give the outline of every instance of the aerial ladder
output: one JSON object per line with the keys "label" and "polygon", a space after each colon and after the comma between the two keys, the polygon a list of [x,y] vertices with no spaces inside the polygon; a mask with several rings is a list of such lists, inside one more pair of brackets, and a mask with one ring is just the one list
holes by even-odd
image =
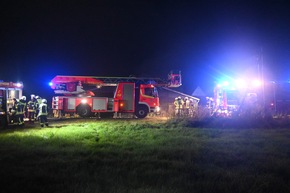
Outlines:
{"label": "aerial ladder", "polygon": [[114,77],[92,76],[63,76],[59,75],[54,77],[51,81],[51,87],[57,95],[52,98],[52,107],[55,117],[61,117],[66,114],[77,114],[82,117],[88,117],[92,115],[99,115],[102,113],[113,113],[113,117],[119,117],[125,113],[129,113],[133,114],[138,118],[145,118],[150,112],[159,113],[160,107],[157,87],[177,87],[181,86],[181,73],[170,73],[166,81],[159,78],[133,77]]}

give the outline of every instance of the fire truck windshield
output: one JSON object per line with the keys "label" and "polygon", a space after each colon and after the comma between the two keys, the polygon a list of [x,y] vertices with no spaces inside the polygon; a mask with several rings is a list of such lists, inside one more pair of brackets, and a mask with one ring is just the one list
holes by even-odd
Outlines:
{"label": "fire truck windshield", "polygon": [[158,92],[156,88],[154,87],[152,88],[145,88],[144,91],[145,93],[144,94],[148,96],[154,97],[158,97]]}

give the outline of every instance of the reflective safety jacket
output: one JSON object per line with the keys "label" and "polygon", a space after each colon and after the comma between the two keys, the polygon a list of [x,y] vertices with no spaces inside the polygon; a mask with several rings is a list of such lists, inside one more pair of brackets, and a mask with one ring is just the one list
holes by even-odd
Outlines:
{"label": "reflective safety jacket", "polygon": [[38,107],[42,102],[42,98],[38,98],[37,101]]}
{"label": "reflective safety jacket", "polygon": [[37,107],[37,100],[31,100],[28,102],[27,109],[28,107],[28,112],[35,112]]}
{"label": "reflective safety jacket", "polygon": [[48,111],[47,104],[43,103],[42,102],[39,106],[39,111],[38,116],[46,115],[47,116],[48,115]]}
{"label": "reflective safety jacket", "polygon": [[18,100],[20,101],[15,104],[16,115],[23,115],[25,111],[26,105],[25,101],[21,100]]}
{"label": "reflective safety jacket", "polygon": [[188,109],[190,108],[190,102],[191,101],[187,100],[185,102],[185,108]]}
{"label": "reflective safety jacket", "polygon": [[183,107],[184,103],[185,102],[181,99],[178,99],[178,104],[180,109]]}
{"label": "reflective safety jacket", "polygon": [[179,109],[179,104],[178,100],[175,100],[174,103],[175,109]]}

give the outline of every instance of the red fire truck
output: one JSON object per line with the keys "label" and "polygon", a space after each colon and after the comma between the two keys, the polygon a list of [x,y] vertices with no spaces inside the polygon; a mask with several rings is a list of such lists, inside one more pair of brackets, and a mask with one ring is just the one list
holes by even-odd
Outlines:
{"label": "red fire truck", "polygon": [[115,117],[119,117],[126,113],[126,114],[130,113],[134,115],[138,118],[144,118],[151,112],[158,113],[160,109],[158,93],[156,87],[179,87],[181,84],[181,73],[170,73],[168,77],[168,81],[165,81],[159,78],[148,78],[126,77],[106,77],[84,76],[57,76],[52,79],[51,83],[51,87],[57,95],[52,98],[52,108],[54,113],[54,117],[61,117],[67,114],[74,115],[76,114],[82,117],[88,117],[94,115],[99,115],[102,113],[112,113]]}
{"label": "red fire truck", "polygon": [[23,84],[22,83],[6,82],[0,81],[0,128],[5,128],[8,124],[10,122],[11,116],[10,117],[11,114],[9,113],[12,108],[13,104],[13,98],[20,99],[22,95]]}

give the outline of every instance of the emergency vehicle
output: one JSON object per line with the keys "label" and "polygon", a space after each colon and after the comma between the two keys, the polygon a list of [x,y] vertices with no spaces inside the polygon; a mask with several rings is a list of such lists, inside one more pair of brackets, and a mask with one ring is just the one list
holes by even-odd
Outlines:
{"label": "emergency vehicle", "polygon": [[214,90],[214,94],[213,98],[208,98],[208,103],[212,110],[212,115],[219,116],[230,116],[234,113],[240,113],[249,109],[253,109],[257,107],[262,102],[261,97],[261,88],[260,83],[256,80],[249,83],[239,82],[234,83],[236,84],[231,84],[227,82],[216,84]]}
{"label": "emergency vehicle", "polygon": [[11,110],[13,106],[13,98],[19,99],[22,97],[22,93],[23,85],[22,83],[9,82],[5,82],[0,80],[0,128],[4,128],[7,126],[11,119],[13,115],[11,112]]}
{"label": "emergency vehicle", "polygon": [[99,115],[102,113],[112,113],[116,117],[120,117],[124,114],[130,113],[134,115],[138,118],[144,118],[151,112],[156,113],[160,113],[160,106],[157,87],[177,87],[181,86],[181,72],[175,74],[171,72],[168,77],[167,81],[157,78],[120,77],[107,77],[85,76],[63,76],[59,75],[54,77],[51,81],[51,87],[57,96],[54,96],[52,100],[52,106],[54,117],[61,117],[66,114],[73,115],[78,115],[82,117],[89,117],[93,115]]}

